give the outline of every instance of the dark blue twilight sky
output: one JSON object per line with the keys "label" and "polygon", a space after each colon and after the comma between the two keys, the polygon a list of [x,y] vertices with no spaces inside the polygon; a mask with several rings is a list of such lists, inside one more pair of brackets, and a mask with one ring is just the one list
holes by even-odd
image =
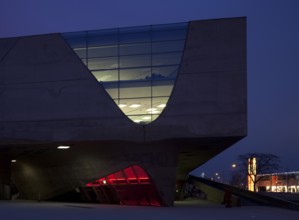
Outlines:
{"label": "dark blue twilight sky", "polygon": [[146,0],[39,0],[0,0],[0,37],[7,37],[59,32],[77,31],[84,30],[170,23],[201,19],[247,16],[248,28],[248,136],[244,139],[193,172],[197,174],[204,172],[226,172],[239,154],[250,152],[267,152],[276,154],[281,156],[283,169],[287,171],[299,170],[299,24],[299,0]]}

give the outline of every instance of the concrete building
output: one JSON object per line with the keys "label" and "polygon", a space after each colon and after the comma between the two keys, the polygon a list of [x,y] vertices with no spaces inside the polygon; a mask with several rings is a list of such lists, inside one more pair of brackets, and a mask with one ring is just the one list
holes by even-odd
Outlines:
{"label": "concrete building", "polygon": [[176,194],[179,198],[187,174],[247,135],[246,53],[246,18],[236,18],[191,21],[184,23],[69,33],[40,35],[0,39],[0,197],[7,198],[13,196],[25,199],[57,200],[70,199],[111,203],[172,206]]}

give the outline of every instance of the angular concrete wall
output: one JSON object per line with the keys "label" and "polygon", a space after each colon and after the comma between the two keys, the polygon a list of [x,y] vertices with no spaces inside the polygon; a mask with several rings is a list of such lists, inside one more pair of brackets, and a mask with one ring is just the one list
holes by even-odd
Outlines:
{"label": "angular concrete wall", "polygon": [[247,135],[247,84],[246,75],[247,71],[246,58],[246,18],[234,18],[232,19],[206,20],[190,22],[187,39],[180,70],[171,96],[166,108],[162,113],[158,119],[148,126],[147,139],[165,138],[192,137],[222,137],[237,136],[242,137]]}
{"label": "angular concrete wall", "polygon": [[[129,139],[142,137],[142,131],[138,132],[139,129],[124,115],[107,93],[73,51],[64,41],[59,34],[52,34],[50,35],[33,36],[13,39],[1,39],[0,70],[0,139],[9,140],[13,140],[14,144],[17,140],[48,141],[79,140],[94,139]],[[128,131],[124,136],[122,130]]]}

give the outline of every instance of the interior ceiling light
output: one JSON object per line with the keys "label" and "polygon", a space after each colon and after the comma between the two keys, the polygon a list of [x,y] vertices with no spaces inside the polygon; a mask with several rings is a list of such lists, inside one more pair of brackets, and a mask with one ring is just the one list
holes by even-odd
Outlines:
{"label": "interior ceiling light", "polygon": [[146,116],[141,119],[146,120],[152,119],[151,118],[151,116]]}
{"label": "interior ceiling light", "polygon": [[69,146],[58,146],[57,149],[69,149],[71,147]]}
{"label": "interior ceiling light", "polygon": [[142,105],[138,104],[133,104],[128,107],[135,108],[140,107]]}
{"label": "interior ceiling light", "polygon": [[147,112],[150,114],[156,114],[160,113],[160,111],[154,110],[150,111]]}
{"label": "interior ceiling light", "polygon": [[166,107],[166,104],[161,104],[156,107],[162,108]]}
{"label": "interior ceiling light", "polygon": [[118,104],[119,108],[123,108],[127,106],[126,104],[119,104],[119,106]]}
{"label": "interior ceiling light", "polygon": [[161,112],[159,111],[150,111],[149,113],[153,114],[157,114]]}
{"label": "interior ceiling light", "polygon": [[158,109],[156,108],[150,108],[145,111],[154,111]]}
{"label": "interior ceiling light", "polygon": [[14,159],[10,161],[13,163],[15,163],[17,161]]}
{"label": "interior ceiling light", "polygon": [[138,123],[142,121],[143,120],[134,120],[135,123]]}

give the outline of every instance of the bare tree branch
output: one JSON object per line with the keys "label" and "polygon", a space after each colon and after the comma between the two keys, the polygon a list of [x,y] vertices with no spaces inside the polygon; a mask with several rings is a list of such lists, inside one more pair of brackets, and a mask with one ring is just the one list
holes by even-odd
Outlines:
{"label": "bare tree branch", "polygon": [[[242,155],[238,156],[239,165],[238,163],[238,165],[240,172],[250,177],[253,182],[254,186],[254,190],[256,191],[256,185],[262,178],[261,174],[271,173],[276,172],[279,170],[280,165],[280,158],[277,156],[273,154],[267,153],[249,153]],[[248,158],[256,158],[256,170],[248,169]]]}

